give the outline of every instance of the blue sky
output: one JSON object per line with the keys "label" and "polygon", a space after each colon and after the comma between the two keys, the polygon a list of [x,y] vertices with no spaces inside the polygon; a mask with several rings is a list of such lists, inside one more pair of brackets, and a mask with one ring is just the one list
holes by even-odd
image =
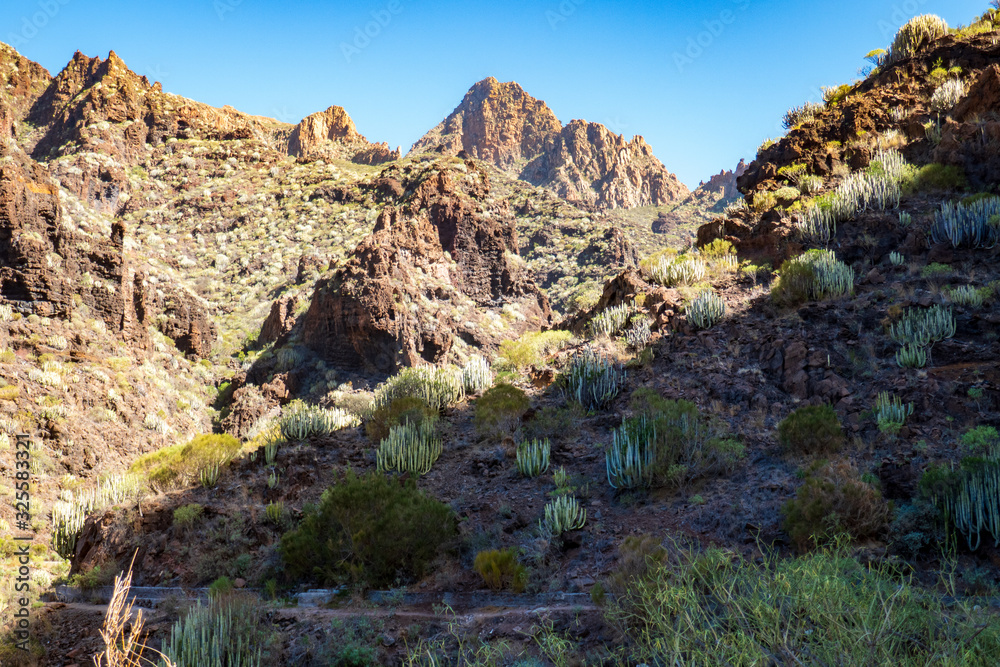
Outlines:
{"label": "blue sky", "polygon": [[764,138],[781,135],[780,118],[788,107],[820,98],[820,86],[853,81],[867,51],[887,45],[899,25],[915,14],[936,13],[953,25],[967,24],[988,7],[986,0],[840,0],[834,3],[781,0],[711,0],[703,2],[616,2],[593,0],[479,2],[400,0],[342,2],[238,0],[165,0],[88,2],[84,0],[5,0],[0,7],[0,38],[56,74],[77,50],[104,58],[113,48],[133,70],[162,82],[165,90],[217,106],[225,105],[290,122],[334,104],[345,107],[365,136],[405,149],[452,111],[472,84],[488,76],[519,82],[530,94],[546,101],[563,123],[578,118],[604,123],[618,133],[643,135],[666,166],[690,186],[753,155]]}

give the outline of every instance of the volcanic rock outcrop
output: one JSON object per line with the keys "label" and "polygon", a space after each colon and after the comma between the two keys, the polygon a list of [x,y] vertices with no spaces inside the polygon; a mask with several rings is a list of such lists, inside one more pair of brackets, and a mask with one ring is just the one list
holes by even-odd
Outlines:
{"label": "volcanic rock outcrop", "polygon": [[46,169],[29,158],[19,149],[6,146],[2,151],[0,167],[0,298],[26,314],[66,317],[80,302],[99,315],[110,331],[120,333],[123,339],[141,348],[148,347],[147,326],[162,312],[161,330],[175,341],[179,350],[201,356],[207,355],[215,338],[215,328],[192,294],[165,285],[155,290],[148,288],[143,274],[127,261],[125,254],[126,225],[120,221],[114,222],[108,237],[99,229],[84,230],[73,226],[61,214],[58,185],[49,177]]}
{"label": "volcanic rock outcrop", "polygon": [[372,235],[365,239],[342,268],[319,284],[303,322],[303,340],[321,356],[340,367],[388,372],[400,367],[461,358],[460,348],[493,347],[501,340],[547,324],[551,317],[548,300],[532,281],[519,256],[513,217],[505,201],[491,199],[488,174],[473,162],[446,161],[386,170],[381,180],[396,176],[405,181],[406,198],[382,210]]}
{"label": "volcanic rock outcrop", "polygon": [[576,119],[564,127],[545,103],[530,96],[515,82],[502,83],[491,77],[474,85],[457,108],[441,123],[413,145],[410,155],[433,151],[449,155],[465,154],[489,162],[508,173],[536,185],[547,187],[569,201],[601,209],[622,208],[670,203],[686,196],[689,190],[659,162],[641,136],[628,141],[599,124]]}
{"label": "volcanic rock outcrop", "polygon": [[288,141],[288,154],[305,160],[328,159],[332,158],[349,160],[359,164],[377,165],[399,159],[401,151],[390,149],[387,143],[371,143],[357,131],[351,118],[343,108],[338,106],[332,106],[326,110],[307,116],[292,131]]}

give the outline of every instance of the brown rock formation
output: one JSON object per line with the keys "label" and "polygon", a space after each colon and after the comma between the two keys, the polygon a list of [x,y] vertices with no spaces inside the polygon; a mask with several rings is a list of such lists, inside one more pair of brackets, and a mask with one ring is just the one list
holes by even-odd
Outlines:
{"label": "brown rock formation", "polygon": [[515,82],[502,83],[491,77],[474,85],[457,108],[440,124],[415,143],[409,154],[433,151],[449,155],[465,154],[491,163],[509,173],[533,184],[548,187],[567,200],[604,209],[669,203],[687,195],[688,189],[665,169],[642,138],[637,136],[628,141],[599,124],[576,120],[563,127],[545,103],[530,96]]}
{"label": "brown rock formation", "polygon": [[166,315],[162,329],[183,351],[205,357],[215,337],[215,328],[193,296],[184,291],[165,286],[157,292],[147,289],[144,276],[127,261],[124,250],[127,230],[123,222],[115,222],[109,238],[86,233],[66,224],[62,219],[57,186],[46,170],[17,149],[7,147],[2,153],[3,162],[0,166],[0,298],[15,305],[20,310],[45,316],[66,316],[75,306],[75,297],[103,319],[109,330],[120,333],[123,339],[144,348],[148,345],[147,327],[161,311]]}
{"label": "brown rock formation", "polygon": [[324,158],[346,159],[361,164],[375,165],[399,159],[400,155],[398,149],[394,151],[385,143],[372,144],[357,131],[351,118],[343,108],[338,106],[332,106],[326,110],[310,115],[303,119],[290,134],[288,141],[288,154],[306,160],[314,160]]}
{"label": "brown rock formation", "polygon": [[[388,206],[382,211],[372,235],[362,242],[348,262],[329,279],[319,284],[304,320],[304,342],[337,366],[389,372],[399,367],[451,359],[456,337],[475,348],[495,345],[499,340],[548,323],[551,316],[548,301],[532,282],[517,255],[517,242],[514,221],[506,202],[491,200],[487,173],[470,161],[464,164],[433,165],[411,177],[411,196],[398,206]],[[502,307],[521,316],[505,327],[489,326],[496,320],[485,313]]]}

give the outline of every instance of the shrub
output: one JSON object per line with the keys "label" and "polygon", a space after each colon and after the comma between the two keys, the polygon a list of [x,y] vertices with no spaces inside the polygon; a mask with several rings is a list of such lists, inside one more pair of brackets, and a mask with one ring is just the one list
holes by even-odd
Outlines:
{"label": "shrub", "polygon": [[744,449],[740,442],[729,439],[722,423],[703,416],[693,402],[665,399],[651,389],[640,389],[633,393],[630,403],[634,416],[623,420],[621,427],[613,432],[613,442],[606,455],[609,483],[616,488],[635,488],[649,484],[672,485],[709,473],[731,469],[743,455]]}
{"label": "shrub", "polygon": [[440,549],[456,532],[455,518],[448,506],[419,492],[413,482],[402,483],[378,474],[357,477],[350,471],[344,481],[326,490],[317,506],[306,513],[299,526],[282,537],[281,551],[289,576],[298,579],[329,583],[351,579],[377,587],[392,585],[399,575],[408,580],[423,575]]}
{"label": "shrub", "polygon": [[373,443],[379,443],[386,438],[393,427],[408,423],[418,425],[428,420],[437,419],[438,411],[432,408],[423,398],[416,396],[401,396],[393,399],[388,403],[372,409],[365,424],[366,434]]}
{"label": "shrub", "polygon": [[825,298],[839,296],[853,291],[854,270],[838,260],[832,251],[822,250],[810,250],[798,257],[784,262],[778,272],[778,278],[771,292],[772,299],[779,305],[794,306],[811,299],[820,300]]}
{"label": "shrub", "polygon": [[915,17],[901,27],[889,49],[885,59],[885,68],[902,60],[913,56],[933,41],[948,34],[949,30],[946,21],[935,15],[928,14]]}
{"label": "shrub", "polygon": [[173,521],[174,525],[183,528],[190,528],[202,515],[204,510],[203,506],[197,503],[191,503],[176,508],[173,513]]}
{"label": "shrub", "polygon": [[232,594],[235,589],[233,582],[226,576],[220,576],[209,585],[208,590],[209,597],[214,599]]}
{"label": "shrub", "polygon": [[530,406],[530,401],[524,391],[517,387],[506,383],[499,383],[487,391],[476,401],[475,410],[475,420],[478,432],[489,436],[501,438],[514,435],[520,428],[522,419]]}
{"label": "shrub", "polygon": [[202,471],[214,466],[224,466],[237,455],[241,448],[240,441],[228,434],[204,434],[197,436],[186,444],[170,446],[140,457],[130,466],[129,471],[146,477],[150,484],[160,489],[164,489],[188,483],[199,478]]}
{"label": "shrub", "polygon": [[812,120],[819,112],[823,110],[823,105],[816,103],[807,101],[802,105],[788,110],[783,118],[782,125],[786,130],[790,130],[804,123]]}
{"label": "shrub", "polygon": [[987,456],[991,455],[996,451],[1000,451],[1000,435],[995,427],[982,425],[969,430],[961,436],[961,442],[965,451],[972,456]]}
{"label": "shrub", "polygon": [[0,387],[0,400],[12,401],[17,399],[20,395],[20,390],[18,386],[14,385],[7,385],[9,386]]}
{"label": "shrub", "polygon": [[827,106],[832,107],[843,101],[852,90],[852,86],[849,84],[842,84],[837,86],[827,87],[823,87],[823,99]]}
{"label": "shrub", "polygon": [[801,552],[829,543],[840,534],[845,533],[855,540],[879,536],[886,530],[891,512],[889,505],[885,502],[878,490],[858,478],[857,473],[848,462],[814,466],[796,493],[795,498],[788,501],[782,506],[783,527]]}
{"label": "shrub", "polygon": [[967,179],[964,171],[961,167],[932,163],[919,168],[905,184],[906,189],[918,192],[945,191],[964,188],[967,184]]}
{"label": "shrub", "polygon": [[619,546],[618,551],[618,557],[615,567],[610,573],[606,583],[607,590],[614,598],[623,598],[636,583],[650,579],[657,568],[665,563],[668,555],[660,540],[649,534],[627,536]]}
{"label": "shrub", "polygon": [[597,410],[605,405],[618,395],[627,374],[619,365],[602,353],[587,348],[572,358],[559,377],[559,386],[565,398],[580,403],[586,410]]}
{"label": "shrub", "polygon": [[526,568],[518,563],[515,550],[511,549],[482,551],[476,554],[474,565],[474,569],[483,579],[485,584],[491,589],[497,591],[508,589],[518,593],[523,592],[527,578]]}
{"label": "shrub", "polygon": [[934,590],[924,591],[887,559],[861,562],[851,557],[845,545],[789,559],[769,552],[760,559],[744,558],[727,550],[712,548],[699,553],[684,547],[667,561],[651,565],[647,575],[632,578],[625,592],[608,607],[606,617],[624,637],[610,662],[622,665],[764,665],[800,662],[813,665],[992,665],[1000,648],[1000,619],[982,609],[973,609],[983,602],[957,595],[950,598]]}
{"label": "shrub", "polygon": [[530,333],[523,335],[519,340],[508,340],[501,342],[498,353],[506,362],[510,366],[518,370],[542,364],[544,358],[564,348],[572,342],[573,338],[571,332],[558,330]]}
{"label": "shrub", "polygon": [[802,407],[794,411],[779,424],[778,429],[779,442],[787,450],[809,455],[833,453],[840,450],[844,444],[845,440],[838,417],[834,409],[828,405]]}

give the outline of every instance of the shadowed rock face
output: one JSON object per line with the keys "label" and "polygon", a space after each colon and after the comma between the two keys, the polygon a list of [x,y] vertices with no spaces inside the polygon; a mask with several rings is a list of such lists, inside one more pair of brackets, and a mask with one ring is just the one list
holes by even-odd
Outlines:
{"label": "shadowed rock face", "polygon": [[491,77],[474,85],[457,108],[440,124],[413,145],[410,155],[433,151],[448,155],[457,155],[463,151],[470,156],[487,161],[516,177],[551,189],[567,200],[601,209],[620,208],[670,203],[687,195],[688,189],[655,158],[650,148],[639,135],[628,141],[599,124],[576,119],[564,127],[545,103],[530,96],[515,82],[502,83]]}
{"label": "shadowed rock face", "polygon": [[[360,244],[349,261],[329,279],[320,283],[304,319],[304,342],[337,366],[391,372],[398,367],[445,361],[457,356],[456,339],[464,346],[487,347],[549,322],[551,316],[548,301],[530,279],[517,254],[517,242],[513,218],[505,201],[491,200],[487,174],[471,163],[450,163],[409,175],[406,191],[412,193],[398,205],[384,208],[371,235]],[[510,324],[497,315],[500,310],[514,315]]]}
{"label": "shadowed rock face", "polygon": [[332,106],[325,111],[313,114],[302,120],[290,134],[288,142],[288,154],[307,160],[326,158],[345,159],[360,164],[375,165],[399,159],[400,154],[399,150],[391,150],[386,142],[372,144],[357,131],[352,120],[343,108],[338,106]]}
{"label": "shadowed rock face", "polygon": [[123,221],[114,222],[109,239],[89,236],[64,223],[59,203],[59,189],[46,170],[17,149],[6,148],[2,154],[3,163],[0,167],[0,299],[14,303],[20,310],[45,316],[67,316],[76,306],[73,301],[76,296],[105,322],[109,330],[120,333],[124,340],[144,349],[149,345],[147,329],[157,313],[164,313],[161,330],[174,340],[179,350],[201,356],[207,355],[215,338],[215,328],[204,309],[190,293],[165,286],[155,292],[146,288],[145,277],[126,260],[124,249],[127,230]]}

